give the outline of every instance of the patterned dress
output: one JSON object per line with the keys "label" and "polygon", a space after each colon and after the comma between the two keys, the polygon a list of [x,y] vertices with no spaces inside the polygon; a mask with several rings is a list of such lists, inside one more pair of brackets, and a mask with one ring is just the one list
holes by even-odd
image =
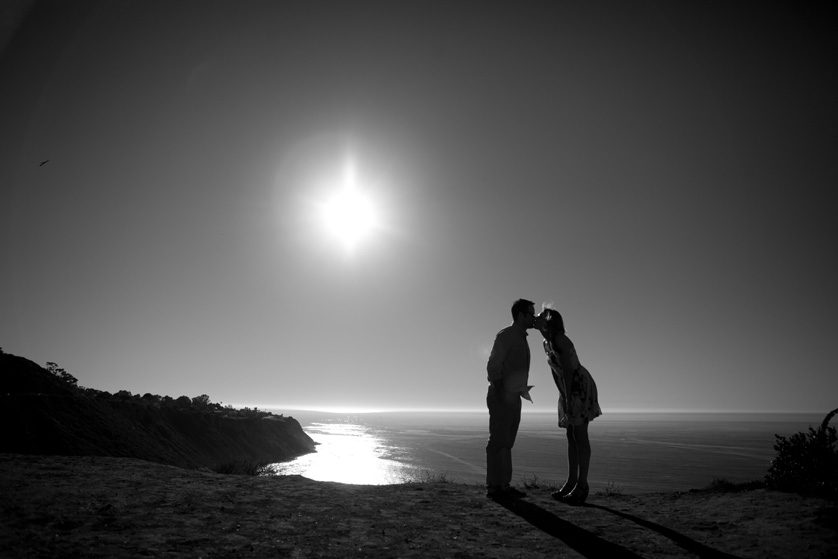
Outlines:
{"label": "patterned dress", "polygon": [[[598,394],[595,382],[588,370],[579,363],[575,348],[570,340],[563,334],[559,334],[554,345],[544,339],[543,345],[554,379],[560,393],[558,405],[558,426],[564,428],[586,423],[603,414],[598,402]],[[563,373],[565,369],[572,371],[571,384],[569,392]]]}

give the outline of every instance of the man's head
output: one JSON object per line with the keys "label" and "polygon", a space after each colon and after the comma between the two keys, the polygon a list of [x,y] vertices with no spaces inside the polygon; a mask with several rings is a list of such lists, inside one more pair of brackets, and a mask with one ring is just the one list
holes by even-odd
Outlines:
{"label": "man's head", "polygon": [[518,299],[512,304],[511,313],[513,318],[513,322],[525,329],[533,328],[535,321],[535,311],[533,302],[525,299]]}

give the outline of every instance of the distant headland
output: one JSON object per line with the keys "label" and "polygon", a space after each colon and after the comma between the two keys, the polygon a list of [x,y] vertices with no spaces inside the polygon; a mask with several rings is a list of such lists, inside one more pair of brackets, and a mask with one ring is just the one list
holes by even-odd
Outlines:
{"label": "distant headland", "polygon": [[249,408],[236,409],[211,402],[205,394],[193,398],[133,394],[124,390],[114,393],[80,387],[74,377],[51,362],[45,368],[25,358],[0,352],[0,416],[6,426],[0,439],[0,453],[79,456],[98,456],[136,458],[185,468],[216,468],[238,462],[261,464],[284,461],[314,451],[315,444],[294,418]]}

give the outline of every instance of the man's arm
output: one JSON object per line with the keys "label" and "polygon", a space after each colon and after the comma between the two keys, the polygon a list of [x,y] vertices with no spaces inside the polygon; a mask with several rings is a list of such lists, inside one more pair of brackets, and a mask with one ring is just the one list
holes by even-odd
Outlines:
{"label": "man's arm", "polygon": [[494,388],[496,392],[496,396],[500,399],[502,396],[504,388],[503,381],[503,372],[504,362],[509,349],[502,335],[498,334],[495,339],[493,346],[487,365],[488,380]]}

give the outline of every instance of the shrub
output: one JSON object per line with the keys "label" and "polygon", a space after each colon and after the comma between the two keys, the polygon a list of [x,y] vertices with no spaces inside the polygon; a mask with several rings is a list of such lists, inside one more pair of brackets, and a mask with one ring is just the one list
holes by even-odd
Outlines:
{"label": "shrub", "polygon": [[210,397],[205,394],[191,398],[192,407],[196,409],[204,409],[208,407],[210,403]]}
{"label": "shrub", "polygon": [[815,496],[838,499],[838,451],[835,444],[838,439],[835,428],[827,426],[830,420],[838,411],[837,409],[829,413],[817,429],[809,427],[808,433],[800,432],[788,438],[775,434],[777,455],[772,462],[765,479],[766,484],[769,488]]}
{"label": "shrub", "polygon": [[755,490],[756,489],[763,489],[766,484],[760,480],[755,480],[744,482],[737,482],[731,481],[725,478],[714,478],[713,480],[703,491],[715,493],[732,493]]}
{"label": "shrub", "polygon": [[219,464],[211,468],[212,471],[221,474],[237,475],[260,476],[277,475],[277,466],[271,463],[259,462],[248,460],[236,460],[229,462]]}
{"label": "shrub", "polygon": [[149,393],[145,393],[141,398],[144,403],[151,404],[159,404],[161,401],[161,396]]}
{"label": "shrub", "polygon": [[192,399],[187,396],[183,395],[175,399],[174,405],[178,408],[185,409],[189,409],[192,404]]}

